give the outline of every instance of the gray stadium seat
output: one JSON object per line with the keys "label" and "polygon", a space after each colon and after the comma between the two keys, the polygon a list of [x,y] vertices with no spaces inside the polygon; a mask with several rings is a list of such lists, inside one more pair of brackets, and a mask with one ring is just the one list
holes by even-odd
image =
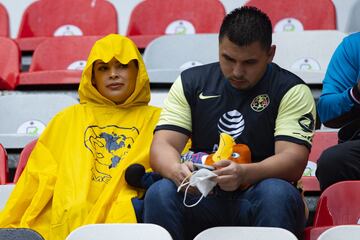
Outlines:
{"label": "gray stadium seat", "polygon": [[282,67],[298,75],[308,84],[322,84],[323,79],[329,62],[333,53],[342,40],[347,34],[334,30],[316,30],[312,31],[290,32],[279,32],[273,34],[273,44],[277,45],[274,61],[276,63]]}
{"label": "gray stadium seat", "polygon": [[167,35],[156,38],[148,45],[144,52],[144,61],[147,68],[151,83],[173,83],[181,71],[190,67],[218,61],[218,34],[190,34],[188,35]]}
{"label": "gray stadium seat", "polygon": [[125,240],[135,240],[139,239],[156,240],[172,240],[170,234],[163,228],[157,225],[153,224],[88,224],[80,227],[74,230],[67,236],[66,240],[83,240],[87,239],[98,240],[116,240],[120,239]]}
{"label": "gray stadium seat", "polygon": [[341,226],[336,226],[328,229],[319,236],[318,240],[358,240],[360,235],[360,226],[358,225],[339,225]]}
{"label": "gray stadium seat", "polygon": [[[2,210],[6,203],[15,186],[15,184],[6,184],[4,185],[0,185],[0,211]],[[1,237],[1,233],[0,235]]]}
{"label": "gray stadium seat", "polygon": [[35,231],[31,229],[25,228],[0,228],[0,239],[5,240],[44,240],[44,239],[40,234]]}
{"label": "gray stadium seat", "polygon": [[297,240],[296,236],[289,231],[281,228],[269,227],[214,227],[209,229],[205,230],[197,235],[193,240],[217,240],[221,239],[232,240],[244,239],[249,240],[266,240],[270,239],[275,240]]}
{"label": "gray stadium seat", "polygon": [[13,148],[23,148],[25,144],[38,137],[47,124],[56,113],[68,106],[78,103],[76,99],[70,96],[62,94],[15,94],[13,95],[8,95],[0,96],[0,107],[2,115],[0,119],[0,142],[6,149]]}

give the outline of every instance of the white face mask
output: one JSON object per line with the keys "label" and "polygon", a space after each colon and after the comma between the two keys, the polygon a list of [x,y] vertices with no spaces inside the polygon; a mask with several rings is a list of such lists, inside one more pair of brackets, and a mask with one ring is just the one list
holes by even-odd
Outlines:
{"label": "white face mask", "polygon": [[[190,177],[189,181],[185,183],[186,179],[188,178],[185,178],[178,188],[177,191],[178,192],[180,191],[182,187],[188,185],[185,190],[184,198],[183,203],[186,207],[193,207],[197,205],[202,199],[202,198],[207,196],[208,194],[214,187],[217,183],[210,178],[212,178],[217,176],[216,174],[211,171],[207,169],[201,169],[197,171],[194,171]],[[198,201],[196,203],[189,205],[186,202],[186,197],[188,190],[190,186],[195,187],[200,191],[202,195]]]}

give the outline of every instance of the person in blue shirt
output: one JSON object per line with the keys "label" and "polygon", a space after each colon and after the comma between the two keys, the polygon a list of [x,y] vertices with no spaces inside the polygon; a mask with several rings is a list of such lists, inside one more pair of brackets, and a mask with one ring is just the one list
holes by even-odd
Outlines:
{"label": "person in blue shirt", "polygon": [[342,43],[338,46],[331,59],[323,83],[323,89],[317,107],[318,113],[321,121],[325,126],[333,128],[341,128],[339,132],[339,140],[341,143],[325,150],[319,158],[316,175],[320,183],[321,190],[325,190],[329,186],[337,182],[347,180],[360,180],[360,106],[360,32],[349,35],[343,39]]}

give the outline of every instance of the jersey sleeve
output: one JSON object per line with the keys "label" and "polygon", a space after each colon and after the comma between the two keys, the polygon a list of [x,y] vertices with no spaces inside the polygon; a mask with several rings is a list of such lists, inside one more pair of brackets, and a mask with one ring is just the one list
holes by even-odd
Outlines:
{"label": "jersey sleeve", "polygon": [[304,145],[311,149],[312,136],[315,130],[315,125],[316,111],[314,99],[310,90],[305,84],[300,84],[291,88],[284,96],[281,100],[275,126],[275,141],[279,140],[288,141]]}
{"label": "jersey sleeve", "polygon": [[182,83],[181,76],[179,76],[174,83],[169,91],[168,95],[164,101],[164,106],[160,116],[159,122],[155,130],[172,130],[180,132],[190,136],[192,131],[191,109],[185,96]]}

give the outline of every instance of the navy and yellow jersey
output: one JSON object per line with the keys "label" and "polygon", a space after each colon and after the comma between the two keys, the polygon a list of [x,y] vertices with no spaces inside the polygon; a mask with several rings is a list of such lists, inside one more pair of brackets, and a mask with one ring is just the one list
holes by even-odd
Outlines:
{"label": "navy and yellow jersey", "polygon": [[279,140],[288,141],[304,145],[310,148],[315,124],[315,106],[311,91],[299,77],[273,63],[268,65],[268,69],[262,78],[251,90],[243,91],[235,89],[224,76],[221,72],[219,62],[192,68],[184,71],[174,83],[165,102],[156,130],[174,130],[188,135],[192,140],[192,150],[196,152],[202,151],[211,152],[215,150],[219,141],[219,132],[225,132],[231,135],[237,143],[247,144],[252,152],[252,162],[260,161],[274,154],[274,142]]}

